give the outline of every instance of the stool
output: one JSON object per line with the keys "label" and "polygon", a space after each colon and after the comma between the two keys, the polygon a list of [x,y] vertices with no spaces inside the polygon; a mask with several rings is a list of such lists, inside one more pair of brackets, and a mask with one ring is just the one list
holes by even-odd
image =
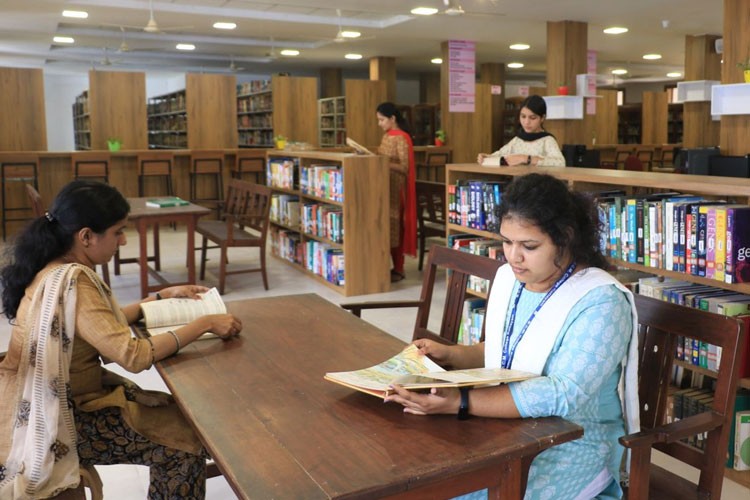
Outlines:
{"label": "stool", "polygon": [[[14,154],[12,155],[1,155],[0,160],[0,175],[1,179],[0,196],[2,196],[2,223],[3,241],[5,241],[7,234],[6,228],[7,222],[31,220],[33,213],[33,206],[24,204],[12,205],[9,199],[26,199],[23,193],[24,185],[31,182],[34,188],[38,190],[38,180],[39,158],[37,154]],[[17,195],[11,196],[6,187],[9,182],[20,183]],[[25,212],[24,216],[11,217],[9,212]]]}
{"label": "stool", "polygon": [[109,183],[109,177],[108,179],[110,154],[102,152],[75,152],[71,158],[73,179],[90,179],[94,180],[98,179],[105,183]]}
{"label": "stool", "polygon": [[172,180],[172,167],[174,159],[173,153],[169,152],[150,152],[148,153],[140,153],[137,155],[138,173],[138,196],[142,197],[146,196],[145,191],[146,178],[151,177],[163,181],[163,189],[156,196],[174,196],[174,192]]}
{"label": "stool", "polygon": [[[220,150],[213,151],[195,151],[191,153],[190,182],[190,201],[194,203],[206,202],[213,204],[218,216],[223,199],[223,184],[222,173],[224,162],[224,152]],[[199,177],[213,177],[214,190],[212,196],[204,197],[203,193],[208,190],[208,186],[202,186],[199,190],[198,183]],[[201,192],[201,196],[199,198],[199,192]]]}
{"label": "stool", "polygon": [[255,150],[239,149],[237,152],[235,162],[230,168],[230,177],[242,180],[244,174],[253,174],[254,180],[256,184],[265,184],[265,150]]}

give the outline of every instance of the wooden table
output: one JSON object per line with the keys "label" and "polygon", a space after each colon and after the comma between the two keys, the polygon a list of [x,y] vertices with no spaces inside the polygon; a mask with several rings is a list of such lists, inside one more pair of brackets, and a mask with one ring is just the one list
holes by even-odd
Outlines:
{"label": "wooden table", "polygon": [[579,438],[583,433],[582,428],[559,418],[505,420],[478,418],[460,421],[451,415],[423,417],[403,414],[402,407],[324,380],[324,372],[352,370],[369,366],[387,359],[404,347],[404,343],[314,294],[308,294],[244,300],[227,304],[229,310],[243,320],[244,330],[241,337],[224,342],[216,339],[196,341],[156,367],[239,498],[446,498],[485,487],[496,487],[500,499],[522,498],[529,465],[535,455],[551,446]]}
{"label": "wooden table", "polygon": [[[129,219],[134,225],[139,235],[139,255],[137,259],[140,269],[140,278],[141,296],[145,298],[150,291],[157,291],[169,285],[186,284],[195,284],[195,227],[199,218],[210,213],[210,209],[191,203],[185,206],[175,207],[153,208],[145,206],[147,198],[127,198],[131,208]],[[155,270],[150,267],[148,263],[149,259],[147,249],[147,234],[149,226],[155,226],[169,222],[185,223],[186,227],[187,239],[187,281],[178,283],[169,283]],[[149,285],[149,273],[160,283],[156,285]]]}

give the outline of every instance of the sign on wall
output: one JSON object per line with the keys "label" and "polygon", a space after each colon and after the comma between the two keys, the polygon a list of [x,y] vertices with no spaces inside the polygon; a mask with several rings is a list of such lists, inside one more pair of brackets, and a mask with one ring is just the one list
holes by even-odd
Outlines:
{"label": "sign on wall", "polygon": [[449,88],[448,92],[449,106],[449,112],[475,112],[475,52],[476,54],[475,42],[462,40],[453,40],[448,42],[449,63]]}

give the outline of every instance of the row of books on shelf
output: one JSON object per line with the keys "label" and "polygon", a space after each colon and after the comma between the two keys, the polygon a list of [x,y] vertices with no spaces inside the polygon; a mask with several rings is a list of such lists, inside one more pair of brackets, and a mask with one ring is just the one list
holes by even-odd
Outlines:
{"label": "row of books on shelf", "polygon": [[334,117],[332,116],[325,117],[321,117],[320,122],[320,128],[327,129],[331,129],[336,128],[341,129],[345,128],[345,124],[344,115]]}
{"label": "row of books on shelf", "polygon": [[271,204],[269,214],[270,219],[275,222],[294,228],[299,227],[300,219],[299,198],[294,195],[273,193],[271,197]]}
{"label": "row of books on shelf", "polygon": [[448,222],[466,227],[493,232],[499,232],[500,221],[498,216],[500,203],[502,198],[502,190],[504,183],[492,181],[472,180],[459,180],[456,184],[448,186]]}
{"label": "row of books on shelf", "polygon": [[[487,239],[476,235],[461,233],[448,235],[447,240],[447,246],[454,249],[490,258],[494,260],[500,260],[504,262],[505,260],[502,250],[502,241],[495,239]],[[467,283],[467,290],[481,294],[486,294],[489,290],[489,281],[475,276],[470,276]]]}
{"label": "row of books on shelf", "polygon": [[323,114],[345,113],[345,99],[341,98],[333,98],[329,99],[324,99],[320,100],[320,113]]}
{"label": "row of books on shelf", "polygon": [[273,114],[257,114],[255,115],[240,115],[238,118],[238,128],[264,128],[273,129]]}
{"label": "row of books on shelf", "polygon": [[297,189],[299,185],[298,173],[298,160],[291,158],[279,158],[275,157],[268,160],[266,166],[266,175],[267,183],[270,187],[274,187],[286,189]]}
{"label": "row of books on shelf", "polygon": [[458,338],[457,343],[460,345],[474,345],[481,341],[482,330],[486,313],[486,299],[475,297],[464,299],[461,321],[459,325]]}
{"label": "row of books on shelf", "polygon": [[239,113],[248,112],[271,112],[273,104],[272,95],[270,94],[264,94],[254,95],[244,99],[237,99],[237,110]]}
{"label": "row of books on shelf", "polygon": [[343,243],[344,232],[343,217],[343,212],[341,208],[336,206],[312,203],[307,203],[302,206],[301,219],[302,217],[302,228],[305,233],[328,239],[337,243]]}
{"label": "row of books on shelf", "polygon": [[245,146],[268,147],[272,147],[273,143],[273,130],[253,130],[251,131],[239,131],[238,138],[238,143]]}
{"label": "row of books on shelf", "polygon": [[241,96],[253,93],[266,91],[271,90],[271,79],[265,80],[256,80],[248,82],[244,82],[237,85],[237,95]]}
{"label": "row of books on shelf", "polygon": [[321,147],[327,147],[346,146],[346,130],[321,130],[320,139]]}
{"label": "row of books on shelf", "polygon": [[166,96],[151,98],[149,101],[147,108],[147,114],[154,114],[179,111],[184,111],[186,108],[186,100],[184,92],[180,92]]}
{"label": "row of books on shelf", "polygon": [[310,165],[312,166],[300,168],[299,181],[299,187],[302,193],[339,202],[343,202],[343,172],[340,166],[332,165]]}
{"label": "row of books on shelf", "polygon": [[341,286],[345,285],[345,263],[343,250],[334,248],[327,244],[311,240],[303,242],[299,232],[276,228],[271,228],[270,235],[272,253],[280,258],[301,266],[331,283]]}
{"label": "row of books on shelf", "polygon": [[650,267],[686,273],[728,283],[750,283],[750,207],[671,193],[665,193],[641,197],[610,196],[600,197],[597,201],[599,216],[604,228],[601,240],[602,251],[613,258]]}

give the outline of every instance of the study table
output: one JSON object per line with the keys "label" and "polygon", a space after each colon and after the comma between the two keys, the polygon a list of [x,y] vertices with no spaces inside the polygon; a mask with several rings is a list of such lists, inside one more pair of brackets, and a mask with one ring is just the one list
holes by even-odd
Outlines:
{"label": "study table", "polygon": [[475,417],[462,422],[452,415],[424,417],[404,414],[402,407],[324,380],[325,372],[354,370],[377,364],[403,349],[404,343],[314,294],[307,294],[243,300],[226,304],[229,310],[243,321],[243,335],[225,342],[218,339],[199,340],[182,349],[179,354],[159,362],[156,367],[217,465],[239,498],[446,498],[485,487],[494,487],[498,499],[522,498],[529,466],[535,455],[552,446],[582,437],[583,428],[559,418],[501,420]]}
{"label": "study table", "polygon": [[[150,291],[157,291],[169,285],[184,284],[195,284],[195,227],[199,218],[210,213],[210,209],[191,203],[185,206],[154,208],[146,206],[147,198],[127,198],[131,208],[128,221],[132,222],[139,235],[139,249],[138,256],[135,260],[140,266],[140,281],[141,297],[145,298]],[[148,265],[147,239],[148,227],[170,222],[184,223],[186,227],[187,242],[186,249],[187,280],[179,283],[169,283],[153,269]],[[153,276],[160,284],[149,285],[149,275]],[[158,254],[158,228],[155,232],[155,249]],[[121,260],[122,263],[128,260]]]}

